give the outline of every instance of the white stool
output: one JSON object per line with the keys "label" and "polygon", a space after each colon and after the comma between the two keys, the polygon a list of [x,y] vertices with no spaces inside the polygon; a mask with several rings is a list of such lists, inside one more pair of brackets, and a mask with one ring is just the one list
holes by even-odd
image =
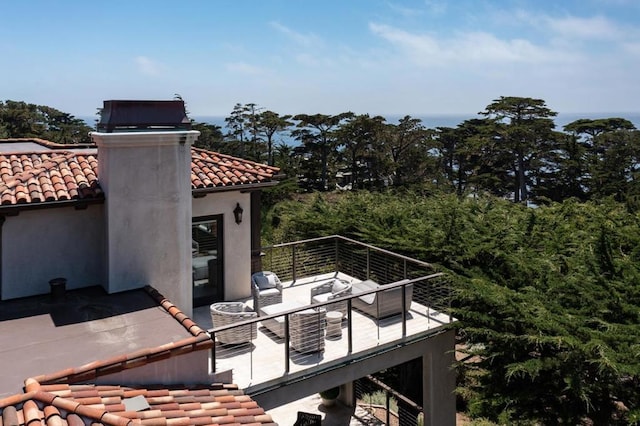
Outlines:
{"label": "white stool", "polygon": [[342,338],[342,318],[343,316],[341,312],[337,311],[330,311],[326,313],[326,323],[327,321],[326,336],[328,338]]}

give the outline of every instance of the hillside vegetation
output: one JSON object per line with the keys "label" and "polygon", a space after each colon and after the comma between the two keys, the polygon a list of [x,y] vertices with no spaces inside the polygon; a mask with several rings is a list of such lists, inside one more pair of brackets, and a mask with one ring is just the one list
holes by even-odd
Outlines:
{"label": "hillside vegetation", "polygon": [[579,424],[589,420],[594,424],[631,424],[637,422],[640,381],[640,217],[624,204],[607,199],[596,202],[580,202],[573,200],[532,208],[491,196],[462,199],[453,195],[422,196],[416,193],[375,193],[365,191],[345,194],[312,194],[276,204],[266,216],[265,234],[273,243],[334,234],[347,236],[429,262],[451,275],[456,290],[455,315],[459,320],[459,336],[479,362],[459,364],[459,403],[473,417],[484,417],[502,424]]}

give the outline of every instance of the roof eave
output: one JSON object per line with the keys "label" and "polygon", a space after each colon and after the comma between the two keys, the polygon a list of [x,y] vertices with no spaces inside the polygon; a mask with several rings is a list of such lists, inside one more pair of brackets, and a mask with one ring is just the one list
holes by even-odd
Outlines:
{"label": "roof eave", "polygon": [[85,209],[88,205],[99,204],[103,204],[105,200],[104,195],[91,198],[52,201],[48,201],[33,203],[16,204],[4,205],[0,205],[0,215],[5,215],[9,216],[18,214],[22,211],[66,207],[74,207],[77,209]]}
{"label": "roof eave", "polygon": [[275,186],[280,182],[277,181],[270,181],[266,182],[257,183],[249,184],[243,184],[227,186],[212,187],[208,187],[192,189],[192,195],[195,197],[202,196],[206,195],[210,193],[223,192],[234,191],[247,192],[259,190]]}

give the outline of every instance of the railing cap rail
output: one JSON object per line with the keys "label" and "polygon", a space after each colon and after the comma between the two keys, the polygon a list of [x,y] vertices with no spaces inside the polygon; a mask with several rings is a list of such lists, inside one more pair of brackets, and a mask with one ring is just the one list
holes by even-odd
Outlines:
{"label": "railing cap rail", "polygon": [[276,244],[264,247],[263,246],[263,251],[271,249],[297,245],[326,240],[335,239],[342,240],[351,243],[383,253],[393,257],[401,259],[433,269],[434,267],[432,264],[403,255],[368,244],[364,243],[339,235],[329,235],[331,236],[320,237],[284,243]]}

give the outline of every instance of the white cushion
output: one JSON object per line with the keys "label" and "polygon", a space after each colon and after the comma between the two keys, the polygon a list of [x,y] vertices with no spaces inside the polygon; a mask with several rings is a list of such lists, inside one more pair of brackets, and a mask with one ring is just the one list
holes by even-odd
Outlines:
{"label": "white cushion", "polygon": [[268,274],[267,277],[269,284],[269,288],[276,288],[277,286],[277,282],[276,275],[274,274]]}
{"label": "white cushion", "polygon": [[349,285],[339,280],[334,280],[331,291],[333,295],[348,288],[350,286]]}
{"label": "white cushion", "polygon": [[276,288],[266,288],[268,289],[260,290],[260,296],[267,296],[280,294],[279,290]]}
{"label": "white cushion", "polygon": [[328,301],[330,296],[333,294],[331,293],[322,293],[312,297],[312,302],[315,303],[320,303]]}

